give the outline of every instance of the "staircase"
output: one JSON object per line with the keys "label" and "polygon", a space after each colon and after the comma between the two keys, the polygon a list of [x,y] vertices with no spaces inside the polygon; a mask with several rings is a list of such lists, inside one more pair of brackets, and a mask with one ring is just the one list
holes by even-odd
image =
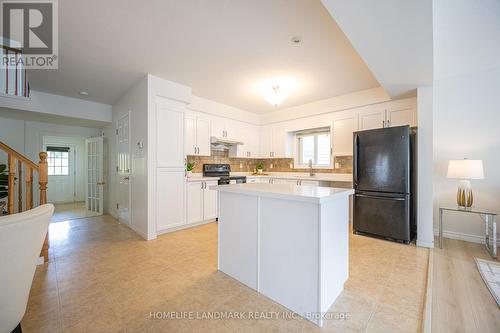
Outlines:
{"label": "staircase", "polygon": [[[40,161],[36,164],[7,145],[0,141],[0,150],[7,153],[8,159],[7,165],[8,171],[8,185],[7,208],[8,215],[22,212],[34,208],[33,186],[34,176],[38,175],[39,193],[38,205],[47,204],[48,163],[47,165],[47,152],[39,152]],[[47,233],[40,255],[44,257],[44,261],[48,263],[48,252],[49,246]],[[17,181],[17,205],[15,201],[16,191],[16,179]]]}
{"label": "staircase", "polygon": [[[0,95],[25,98],[29,98],[30,94],[30,89],[27,77],[27,71],[22,62],[22,50],[5,45],[4,46],[0,37],[0,53],[2,61],[0,64]],[[3,62],[7,60],[7,64]]]}

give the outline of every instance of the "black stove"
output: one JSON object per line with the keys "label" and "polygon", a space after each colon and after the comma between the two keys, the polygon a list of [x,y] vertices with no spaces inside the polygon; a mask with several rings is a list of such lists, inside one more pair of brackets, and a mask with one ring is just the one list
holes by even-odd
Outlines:
{"label": "black stove", "polygon": [[231,184],[246,183],[246,176],[230,176],[230,164],[203,164],[203,177],[219,177],[218,184],[220,185]]}

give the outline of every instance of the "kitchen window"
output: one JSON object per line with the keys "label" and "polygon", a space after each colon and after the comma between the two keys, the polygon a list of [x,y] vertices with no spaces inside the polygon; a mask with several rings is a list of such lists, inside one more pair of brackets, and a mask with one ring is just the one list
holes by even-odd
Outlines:
{"label": "kitchen window", "polygon": [[297,132],[296,136],[297,156],[296,160],[298,163],[295,167],[309,167],[309,161],[312,161],[313,167],[327,168],[332,166],[331,159],[331,147],[330,128],[323,128],[315,130]]}
{"label": "kitchen window", "polygon": [[47,147],[47,151],[48,173],[49,176],[69,176],[69,155],[70,147]]}

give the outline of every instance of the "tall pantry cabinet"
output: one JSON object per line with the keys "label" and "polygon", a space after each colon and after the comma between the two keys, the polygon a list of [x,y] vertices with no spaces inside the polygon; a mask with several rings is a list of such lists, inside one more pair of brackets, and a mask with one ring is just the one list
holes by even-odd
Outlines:
{"label": "tall pantry cabinet", "polygon": [[184,225],[186,223],[185,208],[185,170],[184,119],[186,107],[184,103],[180,103],[172,100],[157,98],[156,103],[156,131],[157,135],[156,150],[157,169],[156,178],[156,216],[157,232],[161,233],[167,229]]}

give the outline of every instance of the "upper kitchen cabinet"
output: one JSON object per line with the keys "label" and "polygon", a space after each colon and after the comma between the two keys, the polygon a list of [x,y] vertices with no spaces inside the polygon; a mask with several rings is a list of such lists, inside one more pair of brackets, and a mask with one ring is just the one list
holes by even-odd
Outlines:
{"label": "upper kitchen cabinet", "polygon": [[400,126],[406,125],[415,126],[417,125],[417,120],[416,107],[411,105],[404,106],[400,106],[396,105],[397,106],[391,106],[387,111],[387,127]]}
{"label": "upper kitchen cabinet", "polygon": [[398,100],[374,106],[359,112],[359,130],[364,130],[378,128],[390,127],[408,125],[413,126],[417,126],[417,118],[416,105],[406,100]]}
{"label": "upper kitchen cabinet", "polygon": [[242,141],[240,137],[241,136],[240,129],[242,123],[230,119],[219,117],[212,117],[211,122],[211,135],[218,138],[230,140],[235,141]]}
{"label": "upper kitchen cabinet", "polygon": [[201,113],[195,112],[187,112],[185,118],[185,151],[187,155],[210,156],[211,152],[210,148],[211,124],[210,119]]}
{"label": "upper kitchen cabinet", "polygon": [[359,130],[366,130],[385,127],[386,113],[385,107],[378,106],[364,111],[359,111]]}
{"label": "upper kitchen cabinet", "polygon": [[346,115],[333,120],[331,129],[332,131],[332,152],[334,156],[349,156],[353,154],[353,132],[358,131],[358,114],[353,114],[349,115]]}
{"label": "upper kitchen cabinet", "polygon": [[156,103],[156,122],[157,142],[156,146],[157,160],[157,167],[174,168],[184,168],[185,159],[184,148],[184,144],[177,144],[179,141],[184,139],[184,117],[185,108],[177,105],[174,103]]}
{"label": "upper kitchen cabinet", "polygon": [[290,157],[289,146],[289,139],[286,131],[284,128],[277,126],[271,126],[262,126],[260,133],[260,156],[263,158],[285,158]]}
{"label": "upper kitchen cabinet", "polygon": [[230,150],[230,157],[249,158],[255,158],[259,157],[259,145],[260,131],[258,126],[247,124],[242,124],[238,131],[238,141],[243,143],[236,146]]}

